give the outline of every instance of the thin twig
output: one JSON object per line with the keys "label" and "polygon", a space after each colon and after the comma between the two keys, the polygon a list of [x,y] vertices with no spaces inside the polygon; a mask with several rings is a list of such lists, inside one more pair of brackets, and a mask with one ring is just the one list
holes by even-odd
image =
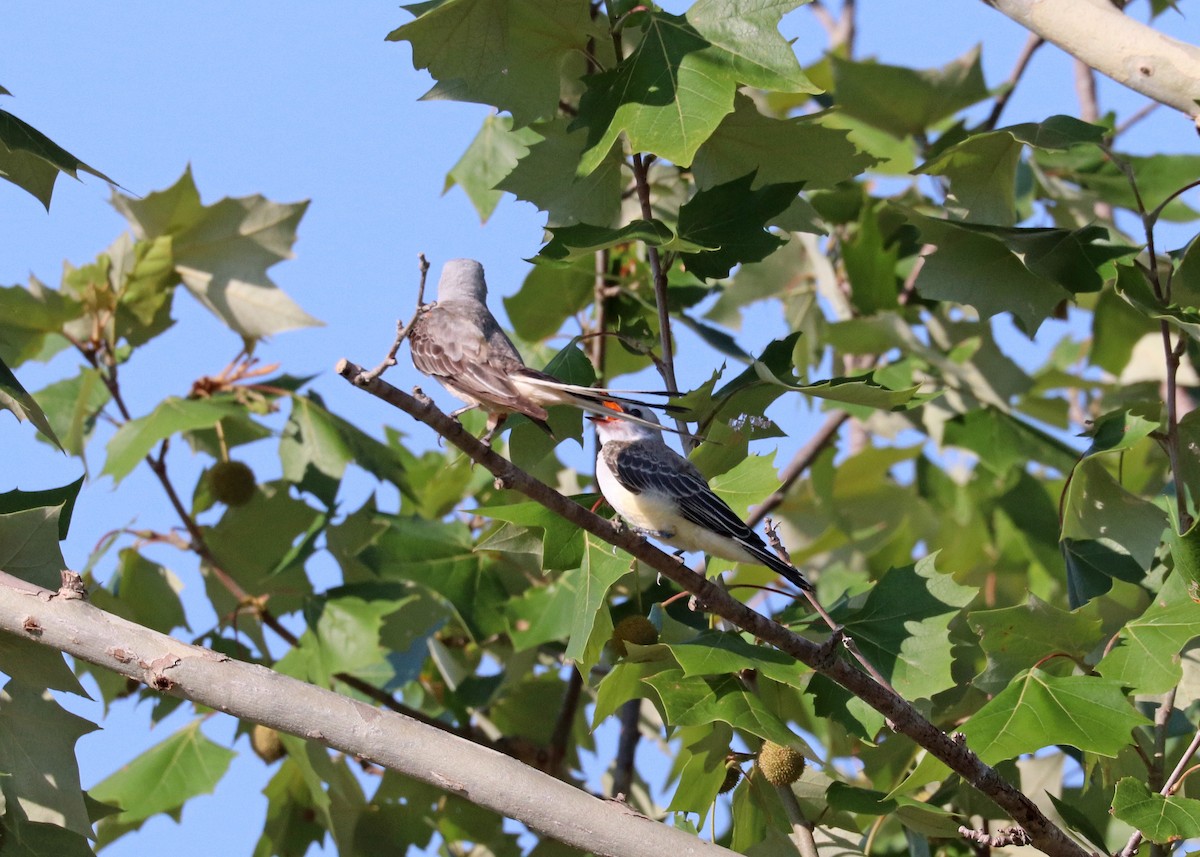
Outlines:
{"label": "thin twig", "polygon": [[364,381],[362,368],[342,358],[334,370],[343,378],[422,422],[498,478],[502,484],[520,492],[572,524],[621,549],[693,594],[697,602],[709,611],[828,677],[882,714],[896,732],[906,735],[988,797],[1030,834],[1032,844],[1053,857],[1088,857],[1087,853],[1024,794],[969,750],[964,742],[950,737],[918,712],[914,706],[855,667],[841,660],[828,658],[822,647],[800,636],[728,595],[718,584],[692,572],[676,558],[665,554],[634,532],[621,529],[523,471],[471,436],[459,423],[437,409],[427,397],[418,399],[378,378]]}
{"label": "thin twig", "polygon": [[1132,114],[1125,120],[1116,126],[1113,131],[1111,137],[1112,141],[1152,114],[1155,110],[1161,106],[1161,102],[1151,101]]}
{"label": "thin twig", "polygon": [[819,857],[813,834],[814,824],[806,818],[790,785],[775,787],[792,828],[792,838],[801,857]]}
{"label": "thin twig", "polygon": [[548,757],[547,772],[555,776],[561,776],[561,767],[566,754],[566,750],[578,710],[583,683],[583,677],[576,666],[572,665],[563,701],[551,736]]}
{"label": "thin twig", "polygon": [[995,129],[1004,110],[1030,62],[1034,53],[1045,41],[1042,37],[1035,34],[1030,34],[1019,55],[1007,81],[1002,86],[994,102],[991,112],[981,125],[981,130],[990,130]]}
{"label": "thin twig", "polygon": [[387,369],[397,363],[396,356],[403,342],[410,334],[417,319],[425,309],[424,295],[427,275],[430,265],[423,253],[418,254],[420,276],[416,308],[412,317],[406,326],[398,323],[397,334],[395,340],[382,362],[366,374],[372,378],[381,376]]}

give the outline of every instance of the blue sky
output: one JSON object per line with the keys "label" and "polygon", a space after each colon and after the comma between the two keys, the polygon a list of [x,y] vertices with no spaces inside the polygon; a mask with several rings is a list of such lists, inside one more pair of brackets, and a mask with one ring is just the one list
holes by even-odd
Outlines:
{"label": "blue sky", "polygon": [[[204,202],[257,193],[282,202],[313,200],[299,232],[295,258],[273,268],[273,279],[326,326],[279,336],[259,353],[293,374],[322,374],[314,385],[332,408],[376,435],[385,423],[409,428],[403,417],[334,378],[330,369],[340,356],[373,365],[390,343],[396,318],[409,316],[415,295],[417,252],[425,252],[436,270],[445,259],[467,255],[485,263],[497,312],[501,297],[515,292],[541,242],[543,217],[529,205],[505,199],[485,227],[460,189],[442,194],[444,177],[473,137],[488,109],[479,105],[417,101],[431,81],[412,69],[408,45],[384,42],[385,34],[411,17],[392,3],[176,2],[73,3],[27,0],[5,4],[0,15],[0,83],[15,95],[1,104],[137,195],[170,186],[190,163]],[[32,196],[0,183],[0,218],[6,237],[0,257],[0,285],[21,283],[31,274],[56,285],[63,262],[88,263],[125,228],[102,181],[87,176],[82,183],[60,179],[49,215]],[[918,66],[942,65],[981,41],[987,81],[995,87],[1007,76],[1026,33],[982,3],[924,3],[918,16],[907,3],[861,2],[858,55]],[[214,796],[190,802],[180,825],[160,817],[108,849],[108,855],[250,853],[259,831],[267,773],[242,740],[235,765]],[[219,371],[238,350],[239,340],[181,294],[177,312],[185,320],[131,364],[122,377],[133,413],[142,415],[165,394],[184,394],[195,376]],[[69,565],[80,568],[101,533],[131,523],[165,528],[172,523],[157,485],[137,473],[113,492],[110,479],[96,479],[84,489],[64,552]],[[0,473],[0,490],[50,488],[78,478],[80,465],[33,441],[29,429],[0,414],[0,439],[8,464]],[[186,721],[174,719],[147,736],[147,711],[120,706],[102,730],[79,743],[84,786],[95,784],[140,745],[155,743]],[[1005,115],[1008,122],[1076,112],[1069,61],[1055,48],[1044,47]],[[1162,109],[1128,138],[1127,146],[1142,150],[1197,151],[1196,134],[1187,120]],[[817,58],[825,37],[810,14],[800,9],[783,22],[804,63]],[[48,367],[27,365],[18,374],[31,390],[68,373],[74,358],[60,357]],[[193,563],[176,552],[153,553],[197,593],[202,589]],[[720,358],[697,351],[680,373],[684,385],[706,378]],[[1142,102],[1105,81],[1101,87],[1101,107],[1128,111]],[[188,487],[205,461],[178,452],[171,461]],[[802,405],[793,405],[793,446],[813,422]],[[1181,39],[1196,41],[1194,28],[1177,15],[1164,18]],[[205,728],[220,741],[232,734],[232,720],[220,717]],[[403,362],[388,379],[406,388],[419,379]],[[750,351],[782,331],[744,332]],[[201,599],[187,600],[197,628],[207,627]],[[96,704],[70,702],[72,709],[94,720],[102,716]],[[369,489],[364,482],[346,505],[353,509]],[[101,577],[112,570],[112,558],[100,566]],[[277,460],[259,475],[275,476]],[[432,439],[413,429],[418,444]]]}

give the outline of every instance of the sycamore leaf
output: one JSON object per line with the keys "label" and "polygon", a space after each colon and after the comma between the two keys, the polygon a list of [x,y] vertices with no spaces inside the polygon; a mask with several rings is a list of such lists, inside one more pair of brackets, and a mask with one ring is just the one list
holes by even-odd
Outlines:
{"label": "sycamore leaf", "polygon": [[[52,347],[48,335],[60,333],[64,325],[82,315],[82,307],[77,301],[57,290],[49,288],[35,278],[31,278],[28,286],[0,286],[0,359],[10,366],[16,367],[27,360],[40,356],[44,358],[48,349]],[[67,340],[55,337],[64,346]]]}
{"label": "sycamore leaf", "polygon": [[79,171],[87,172],[111,184],[116,184],[113,180],[81,161],[24,121],[4,110],[0,110],[0,176],[22,188],[39,200],[49,210],[54,183],[60,171],[76,179]]}
{"label": "sycamore leaf", "polygon": [[1177,796],[1165,796],[1152,792],[1144,782],[1134,777],[1125,777],[1118,781],[1113,800],[1112,811],[1117,818],[1139,831],[1151,842],[1166,845],[1200,836],[1200,800]]}
{"label": "sycamore leaf", "polygon": [[410,41],[415,69],[427,69],[437,82],[425,99],[448,99],[488,104],[511,113],[517,128],[554,114],[560,100],[562,63],[572,54],[587,55],[589,40],[607,39],[607,34],[592,21],[587,4],[557,0],[457,0],[436,5],[414,20],[388,33],[387,41]]}
{"label": "sycamore leaf", "polygon": [[54,431],[46,415],[35,399],[26,391],[6,364],[0,358],[0,407],[13,413],[19,421],[29,420],[40,433],[55,444],[60,450],[65,448]]}
{"label": "sycamore leaf", "polygon": [[461,187],[473,204],[482,222],[486,223],[502,196],[502,189],[497,186],[529,152],[529,148],[537,139],[537,134],[528,128],[513,130],[511,117],[489,114],[484,120],[479,132],[455,165],[449,170],[443,189],[443,194],[456,184]]}
{"label": "sycamore leaf", "polygon": [[75,747],[78,738],[98,728],[95,724],[65,710],[54,700],[50,692],[12,679],[0,691],[0,768],[5,774],[0,780],[0,794],[8,805],[7,812],[20,811],[30,822],[54,824],[85,836],[91,836],[91,824],[80,783]]}
{"label": "sycamore leaf", "polygon": [[227,197],[210,206],[203,206],[189,168],[173,187],[137,199],[114,193],[113,204],[130,222],[138,239],[151,240],[170,234],[175,269],[186,287],[198,300],[249,343],[266,336],[291,329],[319,324],[269,279],[267,269],[278,262],[291,257],[297,226],[309,203],[282,204],[272,202],[259,195],[237,198]]}
{"label": "sycamore leaf", "polygon": [[583,223],[570,226],[547,228],[553,237],[540,251],[537,258],[558,262],[575,259],[609,247],[632,241],[640,241],[661,247],[676,238],[674,232],[665,224],[660,221],[636,220],[620,228],[608,228]]}
{"label": "sycamore leaf", "polygon": [[177,433],[211,426],[226,416],[233,416],[242,410],[235,402],[206,399],[181,399],[177,397],[167,397],[149,415],[132,420],[122,425],[107,444],[108,455],[103,472],[113,476],[114,483],[118,483],[134,469],[150,452],[157,443]]}
{"label": "sycamore leaf", "polygon": [[[584,547],[582,532],[578,526],[551,512],[539,503],[530,501],[511,505],[478,507],[475,512],[485,517],[542,530],[542,571],[578,568],[583,559]],[[487,544],[479,544],[480,549],[486,549]]]}
{"label": "sycamore leaf", "polygon": [[64,508],[65,500],[60,505],[36,507],[0,514],[0,570],[55,592],[61,585],[61,570],[68,567],[59,546],[61,528],[59,520]]}
{"label": "sycamore leaf", "polygon": [[1091,540],[1117,545],[1145,570],[1149,569],[1167,523],[1166,515],[1159,507],[1133,494],[1120,485],[1099,459],[1090,456],[1079,463],[1068,487],[1062,514],[1062,535],[1064,539]]}
{"label": "sycamore leaf", "polygon": [[1161,694],[1176,686],[1182,677],[1179,653],[1189,641],[1200,635],[1200,605],[1189,595],[1187,578],[1177,574],[1169,577],[1151,605],[1142,615],[1127,622],[1120,632],[1119,641],[1095,667],[1102,676],[1115,680],[1139,694]]}
{"label": "sycamore leaf", "polygon": [[701,726],[720,721],[781,745],[801,747],[809,758],[818,758],[813,750],[791,732],[783,721],[767,708],[759,696],[747,690],[737,677],[728,675],[711,677],[700,676],[686,677],[682,670],[667,669],[643,679],[657,692],[670,723],[676,726]]}
{"label": "sycamore leaf", "polygon": [[972,612],[968,618],[971,627],[980,637],[980,645],[987,656],[987,667],[972,682],[987,693],[997,693],[1022,671],[1032,667],[1048,655],[1062,652],[1081,661],[1101,639],[1100,618],[1084,616],[1078,612],[1067,612],[1043,601],[1031,592],[1026,603],[1005,608]]}
{"label": "sycamore leaf", "polygon": [[698,0],[688,9],[687,19],[706,40],[728,54],[730,67],[739,83],[770,91],[811,94],[822,91],[804,75],[791,43],[777,30],[783,15],[803,4],[807,0]]}
{"label": "sycamore leaf", "polygon": [[806,687],[812,675],[790,656],[771,648],[753,645],[741,633],[709,631],[683,643],[668,644],[685,677],[734,674],[743,669],[755,669],[768,678],[800,688]]}
{"label": "sycamore leaf", "polygon": [[786,209],[799,192],[802,183],[771,184],[752,190],[755,177],[752,172],[709,189],[699,191],[680,208],[677,229],[680,240],[708,249],[695,252],[683,252],[682,257],[685,268],[697,277],[708,279],[725,278],[735,265],[745,262],[756,262],[765,258],[783,243],[784,239],[766,230],[766,223]]}
{"label": "sycamore leaf", "polygon": [[975,588],[958,585],[950,575],[937,571],[932,555],[909,566],[888,570],[876,584],[859,608],[844,607],[831,613],[854,640],[863,654],[906,699],[927,698],[955,684],[950,672],[952,653],[946,643],[946,626],[975,595]]}
{"label": "sycamore leaf", "polygon": [[[1133,709],[1119,681],[1083,675],[1056,677],[1034,668],[1015,679],[959,728],[971,749],[988,765],[996,763],[1055,744],[1065,744],[1085,752],[1113,758],[1130,744],[1130,729],[1150,724],[1149,720]],[[906,792],[945,776],[947,768],[934,757],[927,755],[900,788]]]}
{"label": "sycamore leaf", "polygon": [[534,135],[528,145],[528,153],[519,159],[515,167],[494,186],[500,191],[507,191],[547,212],[547,226],[556,227],[585,223],[603,227],[616,227],[621,210],[621,191],[625,181],[623,157],[617,149],[610,150],[595,170],[584,176],[576,176],[576,169],[586,146],[586,133],[581,129],[569,130],[567,118],[534,125],[529,132]]}
{"label": "sycamore leaf", "polygon": [[63,449],[70,454],[84,458],[87,442],[91,437],[101,411],[111,399],[111,395],[101,376],[100,370],[93,368],[82,368],[77,375],[51,384],[33,394],[44,410],[46,418],[57,433]]}
{"label": "sycamore leaf", "polygon": [[157,814],[176,812],[192,797],[212,792],[229,767],[235,753],[207,738],[200,730],[200,721],[195,721],[140,755],[88,791],[94,799],[121,807],[122,812],[101,821],[98,827],[99,841],[105,845],[124,833],[138,829],[145,820]]}
{"label": "sycamore leaf", "polygon": [[1017,165],[1024,146],[1047,150],[1060,150],[1076,145],[1100,145],[1106,129],[1066,116],[1053,116],[1041,123],[1027,123],[973,135],[940,151],[937,155],[913,171],[949,178],[951,194],[967,212],[966,220],[1012,227],[1017,220],[1016,197]]}
{"label": "sycamore leaf", "polygon": [[578,115],[571,128],[587,128],[587,148],[577,170],[585,176],[602,164],[622,133],[626,134],[632,151],[655,154],[679,166],[689,166],[698,148],[732,109],[737,80],[734,66],[736,58],[707,41],[685,17],[649,9],[633,19],[642,29],[636,48],[615,67],[586,77],[587,88],[580,101]]}
{"label": "sycamore leaf", "polygon": [[586,263],[565,267],[545,265],[534,266],[515,295],[504,299],[505,310],[516,334],[525,341],[533,342],[542,340],[558,332],[564,322],[594,300],[595,280],[594,259],[588,259]]}
{"label": "sycamore leaf", "polygon": [[612,621],[605,604],[609,589],[622,577],[630,571],[630,559],[625,555],[614,551],[614,547],[585,532],[582,574],[578,595],[573,606],[570,639],[564,656],[574,661],[584,674],[599,661],[602,649],[612,633]]}
{"label": "sycamore leaf", "polygon": [[940,69],[919,70],[873,62],[854,62],[832,56],[835,103],[848,114],[900,138],[921,133],[942,120],[989,96],[980,61],[980,50],[976,48]]}
{"label": "sycamore leaf", "polygon": [[1093,439],[1089,447],[1084,455],[1126,451],[1161,427],[1161,403],[1140,402],[1119,410],[1109,412],[1095,419],[1085,434]]}
{"label": "sycamore leaf", "polygon": [[739,93],[735,99],[735,108],[697,151],[692,167],[699,188],[707,189],[749,174],[754,174],[752,190],[770,184],[803,183],[808,188],[829,188],[856,176],[876,163],[876,158],[860,151],[848,138],[846,131],[829,127],[825,123],[828,113],[781,119],[764,116],[748,96]]}

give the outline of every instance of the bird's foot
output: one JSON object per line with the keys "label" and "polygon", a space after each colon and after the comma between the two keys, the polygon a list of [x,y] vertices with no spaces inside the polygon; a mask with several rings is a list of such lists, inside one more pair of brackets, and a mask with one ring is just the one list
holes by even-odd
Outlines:
{"label": "bird's foot", "polygon": [[675,533],[671,531],[666,531],[643,528],[633,528],[633,531],[645,538],[653,538],[663,540],[668,540],[674,537]]}

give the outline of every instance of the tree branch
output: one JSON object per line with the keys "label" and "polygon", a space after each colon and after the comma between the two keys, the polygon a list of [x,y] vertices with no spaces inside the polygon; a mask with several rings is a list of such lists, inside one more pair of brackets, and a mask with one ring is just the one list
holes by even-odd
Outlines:
{"label": "tree branch", "polygon": [[1036,0],[984,0],[1001,13],[1119,83],[1194,118],[1200,113],[1195,100],[1200,94],[1200,48],[1171,38],[1123,14],[1108,0],[1055,0],[1051,2]]}
{"label": "tree branch", "polygon": [[571,523],[621,549],[690,592],[705,609],[743,629],[841,685],[885,716],[894,730],[906,735],[999,805],[1030,834],[1032,843],[1047,854],[1065,857],[1087,857],[1087,853],[1029,799],[970,751],[961,740],[952,739],[920,714],[914,706],[843,660],[733,598],[717,584],[691,571],[677,559],[664,553],[630,530],[622,530],[524,472],[470,435],[460,424],[437,409],[428,400],[422,401],[377,378],[363,382],[361,368],[342,358],[335,369],[342,377],[427,425],[477,463],[482,464],[504,484],[526,495]]}
{"label": "tree branch", "polygon": [[543,834],[587,852],[614,857],[661,857],[666,854],[712,857],[735,857],[731,852],[664,824],[654,823],[621,803],[601,800],[503,754],[446,733],[405,716],[386,711],[275,672],[263,666],[244,663],[203,648],[190,645],[105,612],[79,598],[66,597],[0,572],[0,630],[50,647],[147,684],[159,691],[320,743],[361,760],[370,761],[452,793],[514,819]]}

